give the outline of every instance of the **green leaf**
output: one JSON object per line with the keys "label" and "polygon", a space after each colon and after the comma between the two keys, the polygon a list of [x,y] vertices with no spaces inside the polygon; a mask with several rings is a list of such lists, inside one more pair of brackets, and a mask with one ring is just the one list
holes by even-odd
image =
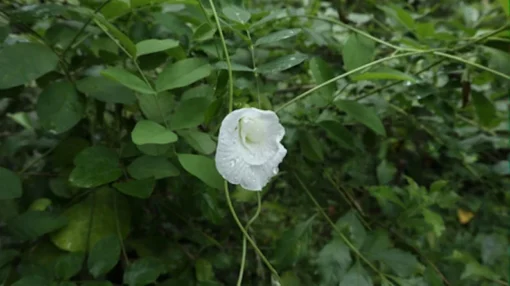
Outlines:
{"label": "green leaf", "polygon": [[284,29],[286,30],[281,30],[262,37],[258,39],[255,43],[255,46],[271,44],[277,42],[293,37],[297,36],[301,31],[301,29]]}
{"label": "green leaf", "polygon": [[208,155],[213,153],[216,148],[216,143],[212,140],[210,135],[206,133],[201,132],[192,130],[180,131],[177,133],[194,149],[200,153]]}
{"label": "green leaf", "polygon": [[209,40],[213,38],[217,30],[214,26],[213,28],[209,23],[204,23],[198,27],[195,31],[193,35],[193,40],[200,42]]}
{"label": "green leaf", "polygon": [[114,285],[110,283],[112,282],[106,281],[85,281],[79,286],[112,286]]}
{"label": "green leaf", "polygon": [[325,130],[328,136],[340,145],[345,148],[350,149],[355,149],[354,137],[352,133],[339,122],[331,120],[320,121],[319,126]]}
{"label": "green leaf", "polygon": [[100,101],[108,103],[112,103],[131,104],[135,102],[136,98],[134,92],[130,89],[114,81],[104,77],[97,76],[89,76],[91,77],[86,77],[76,82],[77,88],[81,92],[90,96]]}
{"label": "green leaf", "polygon": [[359,122],[365,125],[371,129],[376,133],[383,136],[386,136],[386,131],[381,121],[373,109],[351,100],[346,100],[336,99],[334,102],[337,108],[345,112],[354,119]]}
{"label": "green leaf", "polygon": [[161,274],[165,273],[165,267],[163,263],[159,260],[153,257],[145,257],[135,261],[135,262],[129,265],[124,273],[123,280],[124,284],[131,286],[147,285],[154,283]]}
{"label": "green leaf", "polygon": [[114,151],[103,146],[92,146],[83,150],[76,156],[74,161],[75,167],[71,173],[69,179],[70,182],[75,186],[83,188],[93,188],[117,180],[122,174],[122,170],[119,165],[119,160],[118,156]]}
{"label": "green leaf", "polygon": [[399,276],[404,277],[408,277],[415,273],[418,269],[419,263],[415,256],[407,252],[395,248],[381,251],[372,256],[373,259],[380,261],[385,264],[395,272]]}
{"label": "green leaf", "polygon": [[411,31],[414,29],[415,23],[415,22],[411,15],[405,10],[395,5],[390,5],[392,6],[383,6],[377,7],[382,10],[389,16],[393,18],[409,30]]}
{"label": "green leaf", "polygon": [[299,259],[306,251],[309,236],[311,235],[312,225],[315,218],[315,215],[304,221],[298,224],[292,229],[285,231],[282,236],[277,242],[273,260],[275,264],[282,268],[286,266],[291,265]]}
{"label": "green leaf", "polygon": [[170,129],[175,130],[190,128],[196,127],[204,122],[205,117],[204,115],[206,111],[210,104],[210,100],[207,98],[201,97],[199,98],[193,98],[188,100],[182,101],[176,109],[175,113],[171,116],[170,121]]}
{"label": "green leaf", "polygon": [[311,132],[302,130],[299,134],[299,138],[300,146],[304,156],[310,160],[317,162],[320,162],[324,160],[324,154],[322,149],[321,144],[315,136]]}
{"label": "green leaf", "polygon": [[424,209],[422,212],[425,222],[430,225],[433,229],[433,230],[437,237],[440,237],[445,230],[445,226],[442,217],[438,214],[427,209]]}
{"label": "green leaf", "polygon": [[37,276],[26,276],[28,277],[24,277],[13,284],[11,285],[14,286],[33,286],[35,285],[40,286],[53,286],[53,284],[49,281],[44,278]]}
{"label": "green leaf", "polygon": [[160,73],[156,82],[156,88],[159,92],[163,91],[187,86],[204,78],[209,76],[212,70],[211,65],[206,60],[199,58],[188,58],[166,66],[162,72]]}
{"label": "green leaf", "polygon": [[35,239],[45,234],[58,230],[66,225],[67,221],[64,217],[56,215],[46,211],[34,211],[30,210],[18,216],[12,218],[7,221],[7,226],[10,232],[16,237],[23,240],[30,240]]}
{"label": "green leaf", "polygon": [[268,74],[280,72],[291,68],[300,64],[308,58],[308,56],[304,54],[300,53],[295,53],[293,54],[284,56],[258,66],[256,71],[263,74]]}
{"label": "green leaf", "polygon": [[162,40],[156,39],[148,39],[150,40],[145,40],[140,42],[136,44],[136,52],[137,50],[136,56],[139,57],[143,55],[145,55],[159,52],[174,48],[178,46],[179,45],[179,41],[171,39],[166,39]]}
{"label": "green leaf", "polygon": [[[99,240],[112,234],[118,229],[122,237],[125,238],[129,232],[131,221],[131,214],[127,200],[115,191],[109,188],[104,187],[96,190],[90,194],[83,200],[73,205],[62,213],[67,218],[69,222],[67,226],[52,234],[51,239],[56,246],[63,250],[72,252],[85,251],[94,247]],[[87,248],[87,241],[89,241],[89,248]]]}
{"label": "green leaf", "polygon": [[347,238],[349,238],[353,245],[359,249],[363,245],[367,235],[366,231],[364,227],[361,223],[356,215],[356,211],[351,210],[343,216],[337,220],[336,225],[339,229],[344,230],[347,234]]}
{"label": "green leaf", "polygon": [[467,263],[465,268],[462,274],[461,275],[461,279],[464,280],[464,279],[483,278],[491,280],[499,279],[501,277],[494,272],[488,267],[484,265],[482,265],[476,261],[470,261],[472,262]]}
{"label": "green leaf", "polygon": [[323,248],[319,253],[317,260],[318,268],[320,272],[322,285],[338,285],[348,268],[352,264],[352,259],[350,255],[349,249],[342,240],[338,238],[334,238],[327,244]]}
{"label": "green leaf", "polygon": [[166,144],[176,142],[178,138],[176,134],[157,123],[149,120],[142,120],[137,122],[137,123],[131,134],[132,142],[138,145],[151,144]]}
{"label": "green leaf", "polygon": [[2,187],[0,190],[0,200],[6,200],[18,198],[22,196],[22,186],[21,181],[17,174],[7,169],[0,167],[0,182],[2,182]]}
{"label": "green leaf", "polygon": [[397,171],[396,167],[392,163],[387,161],[388,160],[383,160],[377,167],[376,171],[378,180],[380,185],[384,185],[390,183],[395,175]]}
{"label": "green leaf", "polygon": [[119,239],[117,235],[111,234],[113,235],[106,236],[97,241],[97,242],[91,250],[88,257],[87,264],[89,272],[96,278],[106,274],[113,269],[118,262],[120,257],[121,249]]}
{"label": "green leaf", "polygon": [[108,35],[112,38],[117,39],[119,43],[124,49],[130,57],[135,58],[136,56],[136,47],[134,43],[127,36],[105,19],[102,15],[94,13],[93,15],[95,23]]}
{"label": "green leaf", "polygon": [[115,81],[135,91],[139,92],[143,94],[153,94],[155,93],[151,87],[146,84],[143,80],[129,72],[121,68],[113,67],[101,71],[101,75],[105,77]]}
{"label": "green leaf", "polygon": [[214,279],[214,273],[212,265],[208,260],[204,259],[198,259],[195,263],[195,271],[197,281],[209,281],[213,279]]}
{"label": "green leaf", "polygon": [[251,14],[247,11],[239,7],[235,6],[228,6],[224,8],[223,7],[222,11],[225,16],[229,19],[235,22],[242,23],[240,24],[245,24],[250,20],[251,16]]}
{"label": "green leaf", "polygon": [[154,121],[158,123],[164,123],[170,116],[172,112],[172,108],[174,104],[174,97],[172,94],[165,92],[155,95],[143,94],[138,97],[140,107],[144,115],[150,120]]}
{"label": "green leaf", "polygon": [[12,261],[17,257],[20,255],[19,251],[12,249],[8,249],[4,248],[0,254],[0,268],[1,268],[6,265]]}
{"label": "green leaf", "polygon": [[364,269],[360,264],[356,264],[351,267],[351,268],[343,278],[340,283],[339,286],[373,286],[373,282]]}
{"label": "green leaf", "polygon": [[73,253],[68,253],[63,255],[58,258],[55,264],[55,270],[54,268],[55,277],[60,280],[67,280],[78,274],[80,272],[85,256],[83,252],[77,252]]}
{"label": "green leaf", "polygon": [[179,170],[165,158],[161,156],[149,156],[145,155],[137,158],[128,166],[128,171],[131,177],[140,180],[149,178],[160,179],[168,177],[172,177],[179,176]]}
{"label": "green leaf", "polygon": [[506,0],[498,0],[498,2],[499,2],[503,9],[503,10],[507,16],[510,16],[510,3]]}
{"label": "green leaf", "polygon": [[38,98],[36,108],[41,125],[46,129],[58,133],[66,132],[76,125],[81,119],[84,113],[84,105],[78,94],[73,86],[70,82],[55,82],[45,88]]}
{"label": "green leaf", "polygon": [[294,272],[290,271],[285,271],[281,276],[280,280],[281,286],[300,286],[301,284],[301,282],[299,278]]}
{"label": "green leaf", "polygon": [[[235,63],[231,63],[231,67],[232,71],[237,71],[252,72],[255,71],[251,68],[241,64]],[[225,70],[229,70],[228,64],[224,61],[220,61],[216,63],[215,62],[214,66],[216,69]]]}
{"label": "green leaf", "polygon": [[414,76],[404,73],[398,70],[387,67],[377,68],[363,73],[352,76],[353,80],[395,80],[408,81],[414,83],[418,80]]}
{"label": "green leaf", "polygon": [[375,46],[373,41],[363,36],[356,34],[351,34],[347,40],[343,47],[342,53],[344,62],[345,69],[349,71],[357,68],[371,62],[374,56]]}
{"label": "green leaf", "polygon": [[148,179],[137,180],[133,180],[124,182],[114,183],[113,186],[114,187],[121,192],[127,195],[138,198],[145,199],[150,197],[154,189],[155,185],[155,178],[146,178]]}
{"label": "green leaf", "polygon": [[[333,78],[334,74],[332,70],[328,64],[320,58],[316,57],[311,59],[309,64],[312,75],[317,85],[319,85]],[[336,90],[336,83],[333,82],[323,87],[316,92],[317,95],[321,97],[324,104],[320,105],[321,107],[327,104],[331,101],[332,97]]]}
{"label": "green leaf", "polygon": [[45,45],[33,43],[17,43],[13,45],[6,45],[0,52],[0,89],[6,89],[25,84],[42,76],[56,69],[59,60],[56,54],[52,52],[52,50]]}
{"label": "green leaf", "polygon": [[219,190],[223,190],[224,183],[223,179],[216,169],[215,164],[213,160],[207,157],[199,155],[189,154],[178,154],[178,159],[183,168],[192,175],[198,178],[209,186]]}
{"label": "green leaf", "polygon": [[494,105],[491,100],[481,93],[477,92],[472,92],[471,94],[476,113],[479,123],[483,126],[490,128],[494,127],[498,120],[497,119],[496,109]]}

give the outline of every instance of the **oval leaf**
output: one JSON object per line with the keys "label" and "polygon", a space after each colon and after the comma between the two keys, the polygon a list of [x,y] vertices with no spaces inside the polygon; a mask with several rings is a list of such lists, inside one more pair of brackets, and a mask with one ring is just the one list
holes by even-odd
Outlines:
{"label": "oval leaf", "polygon": [[375,110],[372,109],[354,101],[350,100],[335,100],[335,104],[337,108],[345,112],[354,119],[359,122],[365,125],[371,129],[376,133],[381,135],[386,136],[386,132],[384,126],[381,121],[377,116]]}
{"label": "oval leaf", "polygon": [[46,129],[58,133],[66,132],[76,125],[82,118],[85,108],[76,91],[72,84],[68,82],[55,82],[47,87],[40,95],[37,101],[36,110],[42,126]]}
{"label": "oval leaf", "polygon": [[121,250],[119,239],[116,235],[110,235],[106,236],[98,241],[91,250],[87,262],[88,268],[90,273],[96,278],[109,272],[118,262],[120,256]]}
{"label": "oval leaf", "polygon": [[155,122],[148,120],[140,120],[136,125],[131,134],[132,139],[134,143],[138,145],[151,144],[165,144],[172,143],[177,141],[177,135],[163,126]]}
{"label": "oval leaf", "polygon": [[6,200],[13,199],[21,197],[22,193],[22,187],[20,178],[13,172],[0,166],[0,182],[2,182],[2,188],[0,188],[0,200]]}
{"label": "oval leaf", "polygon": [[149,178],[160,179],[168,177],[173,177],[179,175],[179,170],[165,158],[160,156],[146,156],[137,157],[128,167],[128,171],[131,177],[140,180]]}
{"label": "oval leaf", "polygon": [[167,50],[173,48],[177,47],[179,45],[179,41],[171,39],[166,39],[162,40],[156,39],[148,39],[150,40],[145,40],[140,42],[136,44],[137,57],[148,54],[155,53]]}
{"label": "oval leaf", "polygon": [[196,177],[211,187],[220,190],[224,189],[223,188],[224,183],[223,179],[216,169],[215,164],[213,160],[207,157],[199,155],[189,154],[178,154],[178,159],[184,169],[191,174]]}
{"label": "oval leaf", "polygon": [[33,43],[18,43],[13,45],[7,46],[0,51],[0,89],[6,89],[24,84],[36,79],[55,69],[58,63],[58,58],[52,50],[44,45]]}
{"label": "oval leaf", "polygon": [[261,65],[257,67],[257,71],[262,74],[275,73],[286,70],[300,64],[309,57],[305,54],[299,53],[295,53],[295,54],[283,56],[272,61]]}
{"label": "oval leaf", "polygon": [[113,67],[101,71],[101,75],[105,76],[105,77],[113,80],[131,89],[139,92],[145,94],[151,94],[155,93],[150,86],[149,86],[142,80],[133,74],[121,68]]}
{"label": "oval leaf", "polygon": [[166,66],[159,76],[156,82],[156,89],[161,92],[162,91],[187,86],[210,75],[212,69],[210,64],[206,60],[197,58],[188,58]]}
{"label": "oval leaf", "polygon": [[261,45],[265,45],[270,44],[283,40],[293,37],[297,35],[301,32],[301,29],[285,29],[262,37],[258,39],[255,43],[255,46]]}
{"label": "oval leaf", "polygon": [[245,24],[250,20],[251,16],[251,14],[247,11],[243,9],[236,6],[229,6],[222,9],[223,14],[229,19],[235,22],[242,23],[240,24]]}
{"label": "oval leaf", "polygon": [[373,41],[363,36],[356,34],[352,34],[347,40],[344,46],[342,51],[345,69],[349,71],[371,62],[374,55],[375,50],[375,46]]}
{"label": "oval leaf", "polygon": [[352,80],[399,80],[406,81],[415,82],[418,80],[414,76],[401,72],[401,71],[386,67],[376,69],[360,74],[352,76]]}

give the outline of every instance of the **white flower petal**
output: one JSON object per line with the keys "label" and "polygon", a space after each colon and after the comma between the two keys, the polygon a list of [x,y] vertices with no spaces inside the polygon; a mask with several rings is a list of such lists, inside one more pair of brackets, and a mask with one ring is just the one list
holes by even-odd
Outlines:
{"label": "white flower petal", "polygon": [[266,111],[253,108],[245,108],[236,110],[226,116],[221,125],[220,130],[215,160],[218,171],[226,180],[233,184],[239,184],[244,188],[250,190],[261,190],[278,171],[278,166],[286,155],[287,151],[280,142],[284,135],[285,131],[276,114],[272,111]]}

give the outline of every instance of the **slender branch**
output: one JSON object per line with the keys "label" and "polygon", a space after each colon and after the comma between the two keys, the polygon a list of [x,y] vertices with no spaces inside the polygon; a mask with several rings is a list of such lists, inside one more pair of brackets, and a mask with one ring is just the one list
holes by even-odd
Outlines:
{"label": "slender branch", "polygon": [[296,179],[312,201],[318,210],[331,226],[333,230],[337,233],[347,246],[367,265],[376,273],[380,276],[383,281],[391,282],[387,279],[385,274],[381,272],[359,251],[333,222],[325,212],[306,186],[299,177],[294,173]]}
{"label": "slender branch", "polygon": [[411,56],[428,53],[432,53],[434,51],[419,51],[415,52],[410,52],[391,56],[380,59],[364,65],[333,78],[318,85],[313,88],[306,91],[294,98],[275,109],[275,112],[278,112],[295,102],[302,99],[312,93],[318,90],[323,87],[328,85],[338,80],[360,71],[365,69],[393,59]]}
{"label": "slender branch", "polygon": [[437,51],[434,51],[433,54],[447,58],[469,65],[473,66],[475,67],[489,72],[504,78],[508,80],[510,80],[510,76],[500,72],[484,66],[473,62],[471,62],[460,57],[453,55]]}
{"label": "slender branch", "polygon": [[[241,286],[242,285],[243,275],[246,259],[247,245],[247,239],[245,235],[243,238],[242,251],[242,255],[241,262],[238,279],[237,284],[237,286]],[[247,231],[248,230],[250,229],[250,225],[256,220],[259,215],[261,211],[261,199],[260,192],[257,192],[257,209],[254,215],[248,222],[245,227]]]}
{"label": "slender branch", "polygon": [[224,188],[226,200],[230,211],[236,223],[243,234],[248,241],[252,246],[256,252],[261,258],[264,263],[272,273],[273,275],[279,279],[279,277],[278,273],[271,264],[265,256],[261,251],[253,240],[249,235],[244,227],[240,221],[236,213],[231,200],[228,188],[228,183],[225,179],[224,184]]}

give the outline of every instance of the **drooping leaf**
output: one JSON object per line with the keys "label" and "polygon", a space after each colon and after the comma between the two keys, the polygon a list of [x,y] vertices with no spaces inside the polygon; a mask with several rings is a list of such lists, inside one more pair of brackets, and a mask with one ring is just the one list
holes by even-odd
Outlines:
{"label": "drooping leaf", "polygon": [[106,33],[111,37],[118,40],[120,45],[126,50],[129,56],[133,58],[136,57],[136,48],[135,44],[131,41],[129,37],[127,36],[113,25],[106,19],[102,15],[95,13],[93,15],[95,23]]}
{"label": "drooping leaf", "polygon": [[135,75],[121,68],[115,67],[111,67],[102,71],[101,70],[101,75],[105,76],[105,77],[115,81],[135,91],[139,92],[143,94],[153,94],[155,93],[151,87],[147,85],[144,81]]}
{"label": "drooping leaf", "polygon": [[131,137],[134,143],[138,145],[151,144],[165,144],[172,143],[177,141],[177,135],[163,126],[155,122],[148,120],[142,120],[137,122],[137,123],[131,134]]}
{"label": "drooping leaf", "polygon": [[174,104],[174,96],[167,92],[163,92],[156,95],[145,94],[138,96],[138,101],[141,109],[143,113],[148,119],[161,124],[165,124],[165,120],[168,120],[172,112],[172,108]]}
{"label": "drooping leaf", "polygon": [[33,211],[31,210],[26,212],[7,221],[7,225],[10,232],[19,239],[28,240],[34,239],[39,237],[45,234],[55,231],[65,226],[68,221],[67,221],[65,217],[59,216],[46,211]]}
{"label": "drooping leaf", "polygon": [[135,102],[136,98],[132,90],[122,85],[117,82],[104,77],[98,77],[87,77],[80,80],[76,82],[77,87],[79,91],[92,97],[100,101],[111,103],[131,104]]}
{"label": "drooping leaf", "polygon": [[224,8],[223,7],[222,11],[225,16],[229,19],[235,22],[242,23],[240,24],[245,24],[250,20],[251,16],[251,14],[247,11],[239,7],[235,6],[228,6]]}
{"label": "drooping leaf", "polygon": [[50,130],[56,133],[62,133],[68,131],[78,123],[82,119],[84,112],[84,105],[78,94],[73,86],[70,82],[55,82],[44,89],[44,90],[38,97],[36,108],[39,119],[41,124],[45,129]]}
{"label": "drooping leaf", "polygon": [[271,44],[277,42],[293,37],[297,35],[301,32],[301,29],[284,29],[264,36],[260,38],[255,42],[255,46]]}
{"label": "drooping leaf", "polygon": [[[332,70],[328,64],[319,57],[315,57],[311,59],[309,64],[311,73],[317,85],[319,85],[331,79],[334,75]],[[336,90],[336,84],[333,82],[323,87],[316,92],[314,96],[320,97],[321,104],[318,105],[320,108],[332,101],[332,97]]]}
{"label": "drooping leaf", "polygon": [[136,198],[145,199],[150,197],[154,188],[156,184],[156,180],[152,178],[147,178],[149,179],[135,180],[117,183],[113,184],[113,187],[120,191],[122,193]]}
{"label": "drooping leaf", "polygon": [[113,186],[114,187],[121,192],[127,195],[138,198],[145,199],[150,197],[154,189],[155,185],[155,178],[146,178],[148,179],[134,180],[124,182],[114,183]]}
{"label": "drooping leaf", "polygon": [[175,130],[190,128],[196,127],[204,122],[205,117],[205,113],[210,104],[209,99],[204,97],[197,98],[193,98],[185,101],[182,101],[176,109],[175,113],[171,116],[170,121],[170,129]]}
{"label": "drooping leaf", "polygon": [[58,258],[55,264],[55,268],[54,272],[57,279],[63,280],[67,280],[71,278],[79,273],[82,267],[85,257],[83,252],[75,252],[73,253],[69,253],[65,254]]}
{"label": "drooping leaf", "polygon": [[114,151],[103,146],[93,146],[85,149],[76,156],[74,161],[75,167],[71,173],[69,179],[70,182],[75,186],[83,188],[93,188],[116,180],[122,175],[122,171],[119,165],[119,160],[118,156]]}
{"label": "drooping leaf", "polygon": [[216,143],[212,140],[209,134],[197,131],[190,130],[188,131],[183,131],[177,132],[192,148],[201,153],[207,155],[211,154],[215,151],[216,147]]}
{"label": "drooping leaf", "polygon": [[313,216],[308,219],[300,223],[293,228],[288,230],[284,232],[281,238],[277,241],[276,249],[273,260],[275,264],[281,266],[279,267],[284,267],[292,264],[303,255],[304,251],[307,247],[308,242],[308,238],[311,233],[311,229],[315,216]]}
{"label": "drooping leaf", "polygon": [[16,44],[5,46],[0,52],[0,89],[6,89],[25,84],[42,76],[48,73],[56,68],[59,60],[56,54],[51,49],[44,45],[33,43],[16,43]]}
{"label": "drooping leaf", "polygon": [[320,162],[324,160],[324,153],[319,140],[310,132],[306,131],[301,131],[299,138],[300,146],[304,156],[309,159],[316,162]]}
{"label": "drooping leaf", "polygon": [[287,55],[273,60],[265,63],[258,66],[256,71],[263,74],[268,74],[280,72],[291,68],[300,64],[308,58],[308,56],[304,54],[300,53],[294,53],[296,54]]}
{"label": "drooping leaf", "polygon": [[124,273],[123,280],[124,284],[126,284],[130,286],[147,285],[155,282],[158,277],[166,271],[163,263],[159,260],[155,258],[151,257],[145,257],[135,261],[135,262],[129,265]]}
{"label": "drooping leaf", "polygon": [[99,240],[90,251],[87,262],[89,272],[96,278],[107,273],[114,268],[114,267],[118,262],[120,256],[121,250],[119,239],[116,235],[112,234],[104,237]]}
{"label": "drooping leaf", "polygon": [[489,127],[489,128],[494,127],[494,124],[497,123],[496,109],[493,103],[484,95],[478,92],[472,92],[471,94],[475,108],[476,113],[478,120],[482,126]]}
{"label": "drooping leaf", "polygon": [[223,189],[224,183],[223,179],[217,170],[215,164],[213,160],[207,157],[199,155],[189,154],[178,154],[179,161],[184,169],[188,172],[194,176],[198,178],[209,186],[216,189],[221,190]]}
{"label": "drooping leaf", "polygon": [[352,262],[352,259],[347,246],[343,241],[338,238],[335,238],[325,245],[319,253],[317,260],[318,268],[320,272],[322,285],[338,285]]}
{"label": "drooping leaf", "polygon": [[369,63],[371,62],[374,56],[375,48],[373,41],[363,36],[356,34],[351,34],[345,43],[342,51],[345,69],[349,71]]}
{"label": "drooping leaf", "polygon": [[206,60],[199,58],[188,58],[166,66],[162,72],[160,73],[156,82],[156,88],[158,92],[187,86],[210,75],[212,68],[210,64]]}
{"label": "drooping leaf", "polygon": [[142,156],[135,159],[128,167],[128,171],[131,176],[136,179],[139,180],[151,178],[158,179],[177,176],[180,174],[179,170],[165,158],[161,156]]}
{"label": "drooping leaf", "polygon": [[352,133],[339,122],[331,120],[320,121],[319,126],[323,128],[331,139],[332,139],[340,145],[345,148],[351,149],[355,149],[354,136]]}
{"label": "drooping leaf", "polygon": [[335,104],[337,108],[345,112],[354,119],[359,122],[365,125],[371,129],[376,133],[383,136],[386,136],[386,131],[381,121],[373,109],[352,100],[348,100],[336,99]]}
{"label": "drooping leaf", "polygon": [[385,264],[390,268],[398,275],[402,277],[407,277],[411,276],[414,272],[418,270],[419,263],[415,256],[407,252],[401,251],[403,250],[393,248],[381,251],[377,253],[373,256],[373,259],[378,260]]}
{"label": "drooping leaf", "polygon": [[166,39],[162,40],[156,39],[148,39],[150,40],[145,40],[140,42],[136,44],[136,52],[137,52],[136,56],[139,57],[143,55],[145,55],[159,52],[174,48],[178,46],[179,45],[179,41],[171,39]]}
{"label": "drooping leaf", "polygon": [[373,286],[373,283],[370,277],[361,264],[357,263],[357,264],[353,265],[349,271],[347,273],[342,279],[339,285],[340,286]]}
{"label": "drooping leaf", "polygon": [[[112,234],[118,229],[123,239],[126,237],[130,230],[131,216],[129,205],[126,199],[115,191],[109,188],[103,187],[91,193],[83,200],[75,204],[62,213],[68,219],[69,223],[63,228],[51,235],[52,242],[60,249],[72,252],[85,251],[94,247],[99,240]],[[87,240],[90,244],[87,248]]]}
{"label": "drooping leaf", "polygon": [[2,182],[2,187],[0,190],[0,200],[5,200],[14,199],[22,196],[22,186],[20,178],[12,171],[2,167],[0,167],[0,182]]}

